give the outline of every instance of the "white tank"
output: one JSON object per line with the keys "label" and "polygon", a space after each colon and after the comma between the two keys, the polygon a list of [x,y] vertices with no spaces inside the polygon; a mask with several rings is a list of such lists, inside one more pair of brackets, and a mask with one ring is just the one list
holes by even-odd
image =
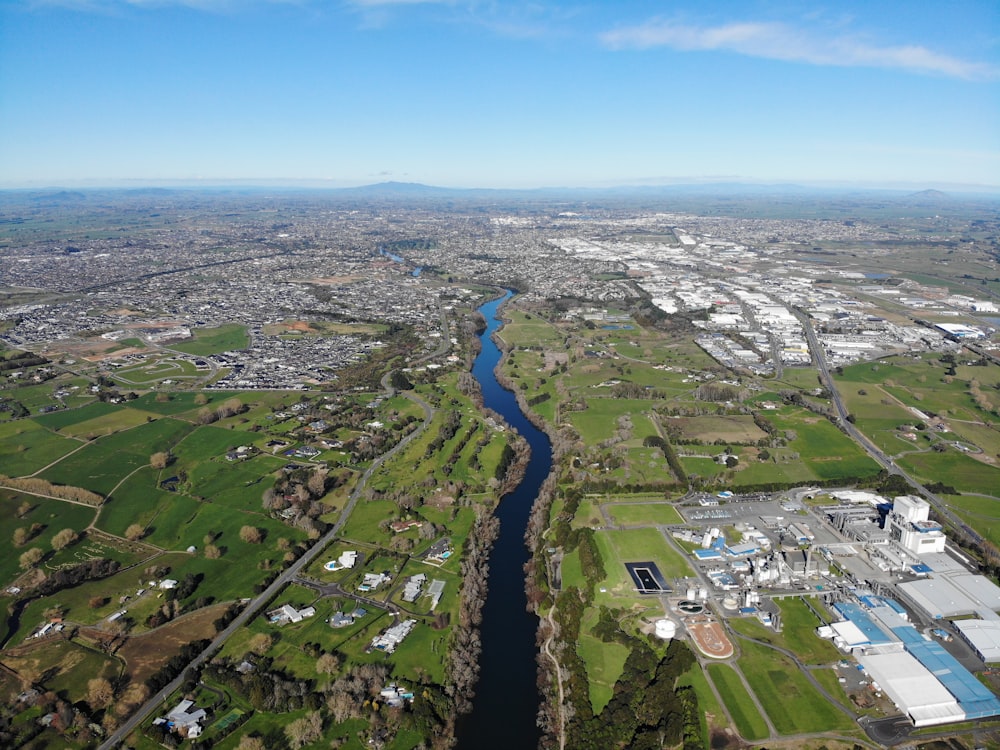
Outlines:
{"label": "white tank", "polygon": [[722,604],[723,607],[728,610],[734,611],[738,608],[739,604],[736,598],[732,596],[728,596],[723,599]]}
{"label": "white tank", "polygon": [[670,640],[676,635],[676,624],[671,620],[665,618],[655,621],[655,635],[659,638],[665,640]]}

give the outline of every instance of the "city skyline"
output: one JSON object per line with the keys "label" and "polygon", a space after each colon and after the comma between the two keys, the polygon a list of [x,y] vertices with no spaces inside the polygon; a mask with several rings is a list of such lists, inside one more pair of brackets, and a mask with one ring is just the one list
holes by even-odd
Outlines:
{"label": "city skyline", "polygon": [[709,181],[903,186],[996,186],[1000,181],[1000,11],[990,1],[935,5],[847,3],[803,10],[785,2],[717,3],[708,11],[688,2],[668,6],[636,1],[604,5],[561,2],[493,5],[461,0],[250,1],[230,0],[3,0],[0,17],[0,187],[238,182],[307,183],[335,187],[394,181],[457,187],[581,187]]}

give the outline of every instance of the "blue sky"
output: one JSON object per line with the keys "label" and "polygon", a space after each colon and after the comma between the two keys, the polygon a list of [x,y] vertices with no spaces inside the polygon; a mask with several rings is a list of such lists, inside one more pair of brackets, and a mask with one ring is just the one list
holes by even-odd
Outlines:
{"label": "blue sky", "polygon": [[460,187],[596,186],[722,179],[927,186],[1000,185],[1000,4],[995,0],[838,2],[611,0],[0,0],[0,186],[188,182],[312,180],[335,186],[394,180]]}

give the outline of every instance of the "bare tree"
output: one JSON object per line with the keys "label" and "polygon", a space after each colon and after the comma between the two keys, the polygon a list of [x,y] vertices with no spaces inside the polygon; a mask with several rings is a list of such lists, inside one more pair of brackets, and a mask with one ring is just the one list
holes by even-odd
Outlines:
{"label": "bare tree", "polygon": [[263,541],[263,532],[257,527],[246,525],[241,528],[239,534],[241,540],[247,543],[258,544]]}
{"label": "bare tree", "polygon": [[125,537],[131,541],[136,541],[142,538],[145,533],[145,529],[141,524],[135,523],[137,524],[132,524],[125,530]]}
{"label": "bare tree", "polygon": [[161,470],[167,467],[171,459],[169,452],[162,451],[153,453],[150,457],[150,466],[154,469]]}
{"label": "bare tree", "polygon": [[93,709],[100,709],[106,707],[112,700],[114,696],[114,691],[110,681],[105,678],[101,677],[88,680],[88,687],[87,700]]}
{"label": "bare tree", "polygon": [[22,554],[19,559],[19,564],[22,569],[27,569],[36,565],[44,558],[44,553],[42,549],[38,548],[32,548],[23,553]]}
{"label": "bare tree", "polygon": [[55,550],[61,550],[73,544],[78,538],[77,533],[72,529],[66,528],[54,535],[51,541],[52,548]]}
{"label": "bare tree", "polygon": [[285,728],[285,733],[293,750],[297,750],[319,739],[322,735],[322,717],[319,711],[314,711],[301,718],[288,724]]}

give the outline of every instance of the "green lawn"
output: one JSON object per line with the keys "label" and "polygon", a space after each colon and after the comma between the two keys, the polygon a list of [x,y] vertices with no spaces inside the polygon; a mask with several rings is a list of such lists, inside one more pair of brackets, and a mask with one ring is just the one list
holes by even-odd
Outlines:
{"label": "green lawn", "polygon": [[33,417],[33,421],[53,430],[57,430],[82,422],[123,410],[125,407],[105,402],[96,401],[83,407],[54,412]]}
{"label": "green lawn", "polygon": [[0,423],[0,472],[9,476],[22,476],[32,474],[76,449],[82,447],[83,443],[51,432],[32,420],[21,419],[15,421]]}
{"label": "green lawn", "polygon": [[190,424],[169,418],[163,418],[94,441],[43,472],[40,476],[54,483],[83,487],[107,496],[124,475],[135,469],[148,464],[152,452],[171,450],[182,436],[193,428]]}
{"label": "green lawn", "polygon": [[708,664],[708,674],[718,691],[736,726],[737,730],[743,738],[751,741],[766,738],[769,734],[766,722],[760,714],[735,671],[727,664]]}
{"label": "green lawn", "polygon": [[[606,643],[582,632],[577,644],[577,652],[586,665],[591,704],[595,714],[599,714],[612,697],[614,686],[621,674],[624,665],[630,651],[628,647],[616,642]],[[596,622],[596,609],[590,608],[584,618],[582,629],[592,627]]]}
{"label": "green lawn", "polygon": [[605,506],[615,523],[625,525],[652,524],[663,525],[682,524],[683,520],[674,506],[661,499],[656,502],[632,503],[622,503],[616,502]]}
{"label": "green lawn", "polygon": [[172,349],[194,355],[201,356],[222,353],[226,351],[243,349],[248,346],[249,340],[245,326],[237,324],[230,324],[212,328],[192,329],[194,340],[171,344]]}
{"label": "green lawn", "polygon": [[[854,727],[853,721],[846,715],[828,703],[793,662],[786,656],[765,646],[741,639],[738,643],[742,653],[738,661],[740,668],[775,727],[781,734],[792,734],[841,730],[849,730]],[[795,695],[797,711],[788,711],[788,695]]]}

